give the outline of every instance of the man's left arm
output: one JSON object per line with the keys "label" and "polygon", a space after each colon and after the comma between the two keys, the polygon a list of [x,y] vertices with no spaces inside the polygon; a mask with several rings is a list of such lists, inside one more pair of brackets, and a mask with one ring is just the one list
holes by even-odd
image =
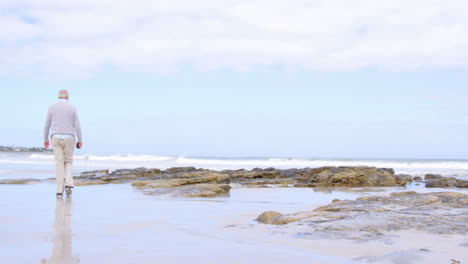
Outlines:
{"label": "man's left arm", "polygon": [[83,144],[82,137],[82,133],[80,123],[76,109],[75,108],[74,115],[74,125],[75,129],[78,139],[78,145],[80,149]]}

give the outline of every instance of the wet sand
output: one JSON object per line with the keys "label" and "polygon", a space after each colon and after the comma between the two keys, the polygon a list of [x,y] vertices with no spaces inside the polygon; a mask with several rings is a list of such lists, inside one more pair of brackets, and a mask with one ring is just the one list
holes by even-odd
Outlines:
{"label": "wet sand", "polygon": [[[232,188],[229,196],[213,198],[179,199],[158,197],[145,195],[128,184],[75,187],[73,196],[69,198],[55,199],[55,184],[42,183],[31,185],[0,185],[0,258],[3,263],[250,263],[254,262],[269,263],[451,263],[451,259],[468,262],[468,238],[456,235],[440,235],[414,231],[402,231],[386,234],[387,240],[360,242],[297,235],[300,228],[259,224],[253,220],[262,212],[270,210],[292,213],[303,210],[310,210],[329,203],[334,199],[353,199],[366,195],[383,195],[406,188],[325,189],[318,191],[308,188]],[[421,192],[441,190],[428,190],[415,185],[408,188]]]}

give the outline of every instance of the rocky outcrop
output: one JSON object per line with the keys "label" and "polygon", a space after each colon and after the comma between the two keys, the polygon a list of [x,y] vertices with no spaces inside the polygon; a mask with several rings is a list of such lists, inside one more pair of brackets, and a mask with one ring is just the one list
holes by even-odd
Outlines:
{"label": "rocky outcrop", "polygon": [[174,197],[186,197],[190,198],[199,197],[214,197],[218,196],[229,195],[230,188],[231,188],[229,184],[207,183],[209,184],[200,184],[186,185],[174,187],[161,187],[163,186],[148,189],[144,188],[142,190],[145,194],[152,195]]}
{"label": "rocky outcrop", "polygon": [[371,167],[331,167],[279,170],[274,168],[245,170],[225,170],[220,172],[192,167],[177,167],[165,170],[140,168],[116,170],[110,173],[106,170],[94,171],[82,173],[76,180],[76,185],[82,185],[131,182],[133,186],[150,194],[171,194],[175,196],[187,196],[192,197],[196,196],[207,197],[228,193],[230,189],[225,186],[234,183],[241,184],[245,186],[268,186],[273,185],[287,187],[356,187],[379,186],[401,186],[412,180],[409,175],[395,176],[392,169],[382,169]]}
{"label": "rocky outcrop", "polygon": [[229,175],[225,174],[221,174],[213,172],[205,172],[205,174],[199,175],[195,177],[191,177],[177,178],[165,180],[136,181],[131,185],[146,189],[155,188],[165,188],[178,187],[186,185],[200,184],[203,183],[230,183]]}
{"label": "rocky outcrop", "polygon": [[[217,171],[202,169],[197,169],[193,167],[176,167],[165,170],[141,168],[131,169],[121,169],[110,172],[107,170],[99,170],[84,172],[75,177],[75,186],[86,185],[115,183],[134,183],[135,186],[140,186],[147,185],[148,188],[154,188],[159,185],[164,186],[170,185],[173,187],[184,185],[191,185],[195,184],[216,182],[218,184],[224,184],[235,183],[247,186],[268,186],[272,185],[286,187],[358,187],[381,186],[403,186],[408,182],[412,180],[410,175],[395,175],[393,170],[389,169],[370,167],[329,167],[279,170],[274,168],[246,170],[229,170]],[[0,183],[13,183],[8,180]]]}
{"label": "rocky outcrop", "polygon": [[263,179],[267,179],[280,178],[281,172],[282,171],[273,168],[269,168],[265,169],[256,168],[252,170],[243,170],[245,169],[234,171],[230,174],[233,179],[259,179],[259,178]]}
{"label": "rocky outcrop", "polygon": [[426,181],[426,187],[429,188],[442,188],[453,187],[464,188],[468,188],[468,181],[465,181],[451,177],[445,177],[429,178],[425,177]]}
{"label": "rocky outcrop", "polygon": [[[412,177],[408,175],[395,175],[393,169],[360,166],[356,167],[329,167],[294,169],[281,170],[273,168],[245,170],[228,170],[218,171],[203,169],[198,169],[194,167],[176,167],[165,170],[144,168],[128,169],[121,169],[110,172],[109,170],[98,170],[84,172],[75,177],[75,185],[79,186],[88,185],[129,183],[142,190],[159,189],[158,191],[152,191],[152,193],[159,193],[164,190],[169,193],[181,193],[169,191],[169,188],[180,188],[187,191],[192,196],[198,193],[202,196],[209,196],[213,194],[224,194],[225,185],[233,183],[244,186],[261,187],[272,187],[276,186],[287,187],[325,188],[330,187],[370,187],[403,186],[412,181]],[[425,178],[426,187],[457,187],[464,188],[468,187],[468,182],[453,178],[445,178],[438,175],[427,174]],[[56,180],[52,178],[44,180],[1,180],[0,184],[21,184],[39,182],[52,182]],[[190,191],[190,187],[199,191]],[[217,185],[224,185],[219,189]],[[211,187],[212,191],[205,191]]]}
{"label": "rocky outcrop", "polygon": [[409,175],[395,176],[393,169],[378,168],[372,167],[325,167],[312,170],[306,172],[305,175],[308,179],[304,182],[306,186],[311,187],[358,187],[381,186],[404,186],[407,182],[411,181],[411,177]]}
{"label": "rocky outcrop", "polygon": [[468,227],[465,222],[468,214],[468,195],[455,192],[420,193],[412,192],[399,192],[393,193],[389,196],[372,196],[362,197],[355,200],[337,200],[327,205],[319,207],[312,211],[302,212],[294,214],[283,215],[277,212],[265,212],[256,219],[259,223],[278,225],[295,222],[291,228],[300,231],[301,237],[308,237],[325,236],[333,238],[358,239],[371,239],[381,236],[387,232],[393,231],[415,229],[440,234],[453,234],[464,235],[468,234]]}
{"label": "rocky outcrop", "polygon": [[32,184],[40,182],[40,180],[36,179],[30,179],[26,178],[28,179],[10,179],[0,180],[0,184],[11,184],[15,185],[22,184]]}
{"label": "rocky outcrop", "polygon": [[126,183],[134,181],[150,180],[154,179],[160,175],[161,171],[157,169],[135,168],[137,169],[122,169],[116,170],[110,173],[109,174],[109,170],[102,170],[90,171],[81,173],[79,177],[75,177],[75,186],[90,185],[100,184],[115,183]]}
{"label": "rocky outcrop", "polygon": [[166,179],[159,179],[143,181],[136,181],[132,183],[132,185],[142,190],[147,190],[144,192],[148,194],[192,197],[212,197],[223,194],[228,194],[230,190],[230,176],[227,174],[223,174],[212,171],[193,171],[189,172],[179,172],[179,174],[167,176],[163,177]]}
{"label": "rocky outcrop", "polygon": [[224,171],[230,174],[233,182],[245,185],[252,185],[256,186],[263,185],[278,185],[296,187],[357,187],[380,186],[403,186],[412,180],[410,175],[394,175],[393,169],[384,169],[372,167],[323,167],[314,169],[307,168],[303,169],[298,169],[278,170],[273,168],[263,169],[254,169],[250,171],[246,170]]}

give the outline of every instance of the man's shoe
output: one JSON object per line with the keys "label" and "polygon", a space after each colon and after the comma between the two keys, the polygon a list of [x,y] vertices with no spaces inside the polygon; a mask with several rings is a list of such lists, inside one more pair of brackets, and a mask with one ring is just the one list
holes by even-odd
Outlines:
{"label": "man's shoe", "polygon": [[65,187],[65,191],[67,195],[71,195],[72,194],[72,190],[70,189],[73,187],[67,186]]}

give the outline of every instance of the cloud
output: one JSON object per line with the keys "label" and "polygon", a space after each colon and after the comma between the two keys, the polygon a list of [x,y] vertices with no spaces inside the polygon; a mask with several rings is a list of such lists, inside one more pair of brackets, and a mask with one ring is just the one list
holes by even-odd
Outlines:
{"label": "cloud", "polygon": [[198,71],[229,69],[239,71],[262,70],[280,66],[285,68],[324,71],[352,71],[370,67],[383,70],[400,71],[468,67],[468,2],[463,0],[444,1],[434,0],[384,0],[380,1],[364,0],[327,0],[315,1],[293,0],[288,1],[270,0],[197,0],[162,0],[158,1],[142,0],[101,1],[19,0],[2,0],[0,7],[0,74],[53,78],[79,78],[91,76],[109,66],[125,71],[170,72],[178,71],[182,67],[191,67]]}

